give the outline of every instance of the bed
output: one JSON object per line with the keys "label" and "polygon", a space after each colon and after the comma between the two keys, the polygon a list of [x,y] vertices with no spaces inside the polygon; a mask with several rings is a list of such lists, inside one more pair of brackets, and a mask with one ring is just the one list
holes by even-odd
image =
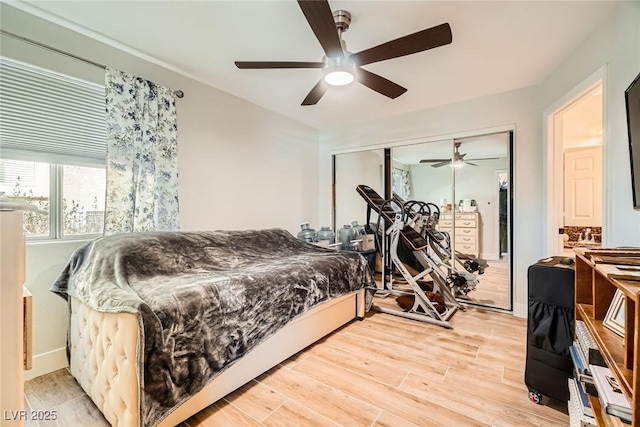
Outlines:
{"label": "bed", "polygon": [[68,347],[71,373],[113,426],[174,426],[352,319],[364,317],[376,287],[366,260],[358,253],[321,248],[296,239],[283,229],[240,231],[129,233],[99,238],[79,248],[50,289],[69,302],[70,320]]}

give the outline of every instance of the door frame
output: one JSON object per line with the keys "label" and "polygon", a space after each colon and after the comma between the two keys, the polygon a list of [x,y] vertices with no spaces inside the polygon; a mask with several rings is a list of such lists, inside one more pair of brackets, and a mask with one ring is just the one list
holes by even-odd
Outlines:
{"label": "door frame", "polygon": [[563,205],[564,183],[562,141],[558,141],[555,134],[555,116],[570,105],[596,87],[601,84],[603,104],[602,115],[603,123],[602,150],[602,244],[606,245],[611,216],[609,212],[610,202],[605,180],[607,173],[606,169],[608,154],[608,144],[609,130],[607,90],[607,66],[605,64],[543,111],[543,170],[544,175],[543,198],[545,215],[544,226],[544,256],[559,255],[560,245],[558,235],[559,229],[563,223]]}

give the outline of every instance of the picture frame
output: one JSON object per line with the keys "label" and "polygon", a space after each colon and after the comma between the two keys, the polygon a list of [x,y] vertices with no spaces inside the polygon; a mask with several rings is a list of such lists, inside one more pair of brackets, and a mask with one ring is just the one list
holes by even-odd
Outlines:
{"label": "picture frame", "polygon": [[625,330],[625,295],[618,289],[617,289],[603,321],[603,326],[620,336],[624,338]]}

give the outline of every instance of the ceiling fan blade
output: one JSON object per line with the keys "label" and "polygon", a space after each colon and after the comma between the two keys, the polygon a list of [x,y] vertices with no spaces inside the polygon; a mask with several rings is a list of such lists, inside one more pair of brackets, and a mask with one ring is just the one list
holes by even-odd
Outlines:
{"label": "ceiling fan blade", "polygon": [[424,159],[419,162],[420,163],[435,163],[446,162],[450,162],[450,159]]}
{"label": "ceiling fan blade", "polygon": [[340,41],[330,6],[326,0],[298,0],[298,3],[310,26],[325,52],[327,57],[338,57],[343,56],[342,46]]}
{"label": "ceiling fan blade", "polygon": [[466,161],[463,163],[474,166],[478,166],[477,164],[467,161]]}
{"label": "ceiling fan blade", "polygon": [[443,161],[439,163],[432,164],[431,167],[435,167],[435,168],[444,166],[452,164],[450,159],[445,160],[447,161]]}
{"label": "ceiling fan blade", "polygon": [[501,158],[497,158],[496,157],[492,158],[484,158],[468,159],[474,161],[491,160],[497,160]]}
{"label": "ceiling fan blade", "polygon": [[301,105],[304,106],[314,105],[318,102],[328,89],[328,86],[322,78],[312,89],[307,96],[303,101]]}
{"label": "ceiling fan blade", "polygon": [[239,69],[274,69],[297,68],[323,68],[325,64],[322,62],[304,62],[282,61],[236,61],[235,64]]}
{"label": "ceiling fan blade", "polygon": [[404,56],[416,53],[448,44],[452,43],[452,36],[451,29],[448,22],[440,25],[411,34],[354,54],[349,57],[359,66]]}
{"label": "ceiling fan blade", "polygon": [[356,80],[362,84],[377,92],[390,98],[394,99],[406,92],[407,89],[383,77],[363,69],[358,69],[356,73]]}

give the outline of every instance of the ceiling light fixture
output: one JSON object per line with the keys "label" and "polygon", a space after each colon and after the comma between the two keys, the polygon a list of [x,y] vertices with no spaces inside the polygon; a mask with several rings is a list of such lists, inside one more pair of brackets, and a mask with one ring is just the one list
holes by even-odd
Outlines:
{"label": "ceiling light fixture", "polygon": [[325,68],[323,69],[324,79],[327,84],[334,86],[344,86],[352,83],[355,79],[355,65],[346,57],[330,57],[325,59]]}
{"label": "ceiling light fixture", "polygon": [[451,165],[451,166],[456,168],[463,167],[464,165],[464,161],[461,159],[456,159]]}

